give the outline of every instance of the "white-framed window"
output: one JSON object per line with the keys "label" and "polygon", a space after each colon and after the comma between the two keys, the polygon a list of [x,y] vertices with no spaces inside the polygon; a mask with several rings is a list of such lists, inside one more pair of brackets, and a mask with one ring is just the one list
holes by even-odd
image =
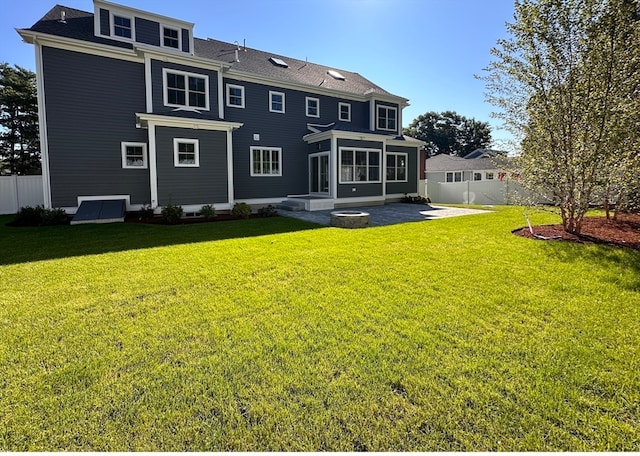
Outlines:
{"label": "white-framed window", "polygon": [[244,86],[229,84],[227,84],[226,89],[226,105],[230,107],[245,108],[245,93]]}
{"label": "white-framed window", "polygon": [[111,13],[111,36],[118,39],[129,40],[134,40],[134,21],[132,17]]}
{"label": "white-framed window", "polygon": [[493,180],[494,178],[494,173],[492,172],[486,172],[485,175],[485,179],[488,180]]}
{"label": "white-framed window", "polygon": [[351,104],[342,102],[338,102],[338,117],[340,121],[350,122],[351,120]]}
{"label": "white-framed window", "polygon": [[121,142],[122,164],[122,168],[129,169],[145,169],[148,167],[147,160],[147,143],[127,142]]}
{"label": "white-framed window", "polygon": [[306,97],[305,96],[306,112],[306,117],[320,117],[320,101],[318,98]]}
{"label": "white-framed window", "polygon": [[380,130],[393,131],[397,131],[397,108],[389,106],[381,105],[377,105],[377,128]]}
{"label": "white-framed window", "polygon": [[209,80],[207,75],[196,74],[164,68],[163,70],[164,92],[164,105],[172,107],[187,108],[194,110],[209,110]]}
{"label": "white-framed window", "polygon": [[163,47],[171,48],[181,50],[181,31],[176,28],[163,25],[161,27],[162,30],[161,43]]}
{"label": "white-framed window", "polygon": [[281,92],[269,91],[269,112],[281,113],[285,113],[285,94]]}
{"label": "white-framed window", "polygon": [[482,179],[482,172],[473,172],[473,180],[476,181],[481,181]]}
{"label": "white-framed window", "polygon": [[173,142],[174,148],[174,167],[199,167],[199,140],[195,139],[178,138],[174,138]]}
{"label": "white-framed window", "polygon": [[251,176],[271,176],[273,177],[282,176],[282,162],[281,164],[282,149],[274,147],[265,147],[253,146],[250,147],[251,161]]}
{"label": "white-framed window", "polygon": [[462,182],[463,178],[463,172],[461,171],[458,171],[454,172],[447,172],[446,175],[446,181],[447,183],[456,182]]}
{"label": "white-framed window", "polygon": [[381,183],[380,164],[381,151],[374,149],[366,149],[340,148],[340,183]]}
{"label": "white-framed window", "polygon": [[408,154],[404,153],[387,153],[386,173],[386,177],[387,181],[403,182],[407,182],[407,168]]}

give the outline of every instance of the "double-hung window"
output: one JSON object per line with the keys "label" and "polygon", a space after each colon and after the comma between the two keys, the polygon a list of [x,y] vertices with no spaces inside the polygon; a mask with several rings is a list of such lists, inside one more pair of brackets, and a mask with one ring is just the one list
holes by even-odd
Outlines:
{"label": "double-hung window", "polygon": [[269,91],[269,96],[270,100],[269,109],[270,112],[281,113],[285,113],[285,94],[280,92]]}
{"label": "double-hung window", "polygon": [[386,177],[387,181],[407,182],[407,153],[387,153],[386,173]]}
{"label": "double-hung window", "polygon": [[446,175],[446,181],[447,183],[456,182],[462,182],[463,173],[460,171],[456,171],[458,172],[447,172]]}
{"label": "double-hung window", "polygon": [[180,31],[177,29],[165,26],[162,26],[162,45],[169,48],[180,49]]}
{"label": "double-hung window", "polygon": [[339,102],[338,105],[338,116],[340,121],[349,122],[351,121],[351,105],[348,103]]}
{"label": "double-hung window", "polygon": [[340,183],[373,183],[380,182],[380,158],[381,154],[380,150],[340,148]]}
{"label": "double-hung window", "polygon": [[196,139],[174,138],[173,142],[174,144],[174,167],[199,167],[199,141]]}
{"label": "double-hung window", "polygon": [[165,69],[163,69],[164,83],[164,102],[165,106],[188,108],[195,110],[201,109],[205,110],[209,110],[208,76],[195,74],[174,70]]}
{"label": "double-hung window", "polygon": [[129,39],[133,39],[133,28],[132,19],[129,17],[121,16],[113,14],[112,17],[112,36],[122,38]]}
{"label": "double-hung window", "polygon": [[244,87],[238,85],[228,84],[226,87],[226,102],[227,106],[231,107],[244,108],[245,104]]}
{"label": "double-hung window", "polygon": [[141,169],[147,168],[147,147],[146,143],[124,142],[121,143],[122,163],[122,168]]}
{"label": "double-hung window", "polygon": [[377,105],[377,128],[380,130],[393,131],[397,131],[397,108],[383,105]]}
{"label": "double-hung window", "polygon": [[282,148],[255,147],[255,146],[250,148],[251,156],[251,176],[282,176],[282,169],[281,162]]}
{"label": "double-hung window", "polygon": [[306,116],[309,117],[320,117],[320,105],[319,107],[320,102],[318,98],[307,97],[305,98],[306,108]]}

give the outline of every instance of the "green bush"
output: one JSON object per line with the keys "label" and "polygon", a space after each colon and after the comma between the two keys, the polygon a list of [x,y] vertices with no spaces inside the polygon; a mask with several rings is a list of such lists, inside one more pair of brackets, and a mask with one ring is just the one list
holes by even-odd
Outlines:
{"label": "green bush", "polygon": [[138,212],[138,216],[140,220],[147,220],[152,218],[154,214],[154,209],[149,205],[145,205],[140,208]]}
{"label": "green bush", "polygon": [[55,209],[46,209],[41,206],[32,207],[26,206],[27,207],[22,207],[16,215],[12,225],[15,226],[41,226],[45,225],[49,226],[54,225],[62,225],[68,223],[69,218],[67,214],[64,210],[59,208]]}
{"label": "green bush", "polygon": [[200,214],[206,219],[213,218],[215,215],[215,209],[212,205],[208,204],[210,205],[205,205],[201,207]]}
{"label": "green bush", "polygon": [[67,223],[69,219],[67,214],[64,209],[58,208],[53,208],[55,209],[44,210],[42,214],[42,225],[50,226],[55,225],[62,225]]}
{"label": "green bush", "polygon": [[183,214],[183,210],[182,206],[169,203],[169,204],[163,207],[161,211],[161,216],[163,223],[168,224],[174,224],[179,221]]}
{"label": "green bush", "polygon": [[268,205],[268,206],[260,208],[257,212],[258,216],[263,217],[273,217],[278,215],[275,207],[271,205]]}
{"label": "green bush", "polygon": [[245,219],[250,217],[249,216],[251,215],[252,211],[251,206],[246,203],[242,202],[235,204],[231,212],[232,215],[240,217]]}

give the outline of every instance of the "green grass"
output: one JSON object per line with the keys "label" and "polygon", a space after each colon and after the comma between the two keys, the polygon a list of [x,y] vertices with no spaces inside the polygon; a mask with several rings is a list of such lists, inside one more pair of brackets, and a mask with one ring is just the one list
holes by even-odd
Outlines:
{"label": "green grass", "polygon": [[[0,450],[206,450],[403,451],[414,450],[575,451],[604,450],[640,451],[640,252],[601,246],[535,241],[513,236],[510,231],[526,223],[518,208],[497,208],[495,213],[358,230],[324,228],[285,218],[180,226],[106,225],[29,228],[6,228],[7,216],[0,221]],[[558,222],[549,214],[532,214],[532,224]]]}

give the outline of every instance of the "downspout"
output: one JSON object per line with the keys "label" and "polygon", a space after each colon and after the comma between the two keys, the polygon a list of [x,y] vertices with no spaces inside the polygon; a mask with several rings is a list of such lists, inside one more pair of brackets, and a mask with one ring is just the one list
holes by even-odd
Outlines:
{"label": "downspout", "polygon": [[148,127],[149,153],[149,168],[150,186],[151,208],[155,210],[158,206],[158,190],[156,152],[156,143],[155,124],[149,122]]}

